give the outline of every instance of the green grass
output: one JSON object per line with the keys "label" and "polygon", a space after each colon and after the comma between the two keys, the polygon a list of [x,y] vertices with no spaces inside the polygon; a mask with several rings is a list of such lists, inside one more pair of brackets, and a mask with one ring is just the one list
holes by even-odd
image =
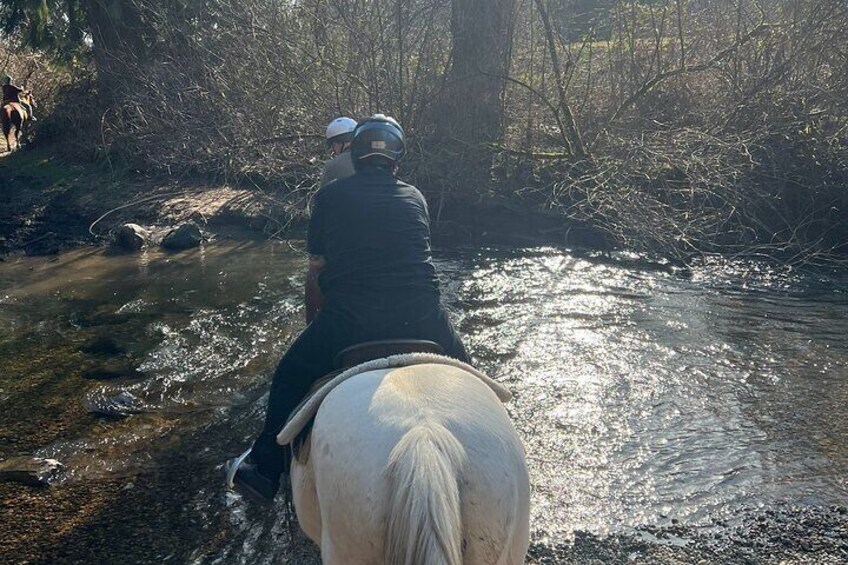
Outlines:
{"label": "green grass", "polygon": [[2,191],[12,198],[16,197],[13,190],[19,190],[47,193],[52,193],[69,188],[87,186],[95,189],[112,185],[119,180],[107,167],[94,163],[85,164],[62,155],[62,147],[54,144],[28,146],[0,159],[0,176],[10,182],[4,182]]}

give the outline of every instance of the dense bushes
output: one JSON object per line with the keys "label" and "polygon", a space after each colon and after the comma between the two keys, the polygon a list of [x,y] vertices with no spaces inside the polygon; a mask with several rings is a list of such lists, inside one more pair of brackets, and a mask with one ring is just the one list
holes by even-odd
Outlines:
{"label": "dense bushes", "polygon": [[[546,205],[601,227],[629,248],[659,250],[682,257],[701,252],[761,252],[798,262],[840,258],[848,251],[848,75],[848,7],[842,2],[826,0],[809,2],[773,2],[760,11],[757,4],[715,2],[615,5],[598,20],[597,30],[607,30],[602,38],[590,33],[581,42],[560,46],[571,104],[590,156],[581,163],[544,160],[537,165],[539,183],[532,192]],[[530,127],[534,121],[527,116],[513,132],[513,144],[523,137],[549,152],[560,150],[559,136]],[[523,89],[530,111],[558,106],[557,94],[548,87],[544,103],[525,86],[515,85],[514,97]]]}
{"label": "dense bushes", "polygon": [[[704,252],[767,252],[800,262],[848,253],[847,181],[848,177],[848,9],[842,0],[749,2],[745,0],[535,1],[496,3],[511,19],[504,37],[511,62],[501,102],[503,134],[492,144],[491,130],[456,132],[445,124],[475,100],[452,100],[446,80],[463,42],[451,41],[451,34],[461,33],[457,15],[475,8],[474,0],[303,0],[298,2],[210,0],[110,0],[130,3],[144,29],[144,57],[120,53],[98,58],[98,78],[108,73],[110,94],[86,103],[97,109],[96,119],[76,114],[81,104],[65,104],[56,114],[68,122],[88,123],[87,144],[135,166],[173,174],[208,174],[300,194],[312,191],[323,150],[320,136],[324,123],[337,114],[360,116],[376,111],[391,113],[405,123],[412,149],[404,173],[424,189],[439,208],[493,197],[556,210],[566,218],[592,223],[626,247],[659,251],[681,257]],[[90,88],[82,88],[68,98],[78,102]]]}

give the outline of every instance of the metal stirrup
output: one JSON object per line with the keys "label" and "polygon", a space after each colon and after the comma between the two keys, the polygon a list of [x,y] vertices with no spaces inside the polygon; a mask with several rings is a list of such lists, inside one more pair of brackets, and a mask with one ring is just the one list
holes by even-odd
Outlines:
{"label": "metal stirrup", "polygon": [[239,456],[234,460],[229,465],[227,469],[226,480],[226,484],[229,489],[234,489],[234,479],[236,474],[238,470],[242,464],[247,458],[251,452],[251,448],[248,448],[244,453]]}

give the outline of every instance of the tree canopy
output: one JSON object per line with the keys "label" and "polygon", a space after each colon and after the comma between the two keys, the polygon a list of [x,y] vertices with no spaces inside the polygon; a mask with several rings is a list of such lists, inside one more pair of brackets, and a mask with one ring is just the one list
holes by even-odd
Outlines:
{"label": "tree canopy", "polygon": [[23,44],[32,48],[49,51],[64,60],[71,60],[86,48],[85,41],[89,36],[86,2],[78,0],[0,0],[0,24],[6,36],[15,38]]}

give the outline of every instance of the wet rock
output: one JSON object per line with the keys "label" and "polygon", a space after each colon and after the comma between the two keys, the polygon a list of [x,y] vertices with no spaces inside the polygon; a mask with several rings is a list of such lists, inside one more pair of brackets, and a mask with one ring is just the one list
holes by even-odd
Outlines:
{"label": "wet rock", "polygon": [[63,466],[60,462],[54,459],[50,459],[28,456],[19,456],[10,458],[0,462],[0,482],[13,482],[33,486],[44,486],[48,485],[50,480]]}
{"label": "wet rock", "polygon": [[112,395],[96,392],[90,394],[84,399],[83,403],[87,411],[93,414],[103,416],[114,418],[122,418],[132,414],[141,413],[144,409],[144,405],[142,401],[134,395],[127,391],[122,391],[116,394]]}
{"label": "wet rock", "polygon": [[167,234],[163,239],[161,244],[163,248],[171,250],[183,250],[199,246],[203,239],[203,235],[200,229],[195,224],[187,223],[181,225]]}
{"label": "wet rock", "polygon": [[117,231],[114,244],[118,247],[131,251],[135,251],[144,247],[150,241],[150,232],[141,226],[132,223],[128,223],[121,226]]}

